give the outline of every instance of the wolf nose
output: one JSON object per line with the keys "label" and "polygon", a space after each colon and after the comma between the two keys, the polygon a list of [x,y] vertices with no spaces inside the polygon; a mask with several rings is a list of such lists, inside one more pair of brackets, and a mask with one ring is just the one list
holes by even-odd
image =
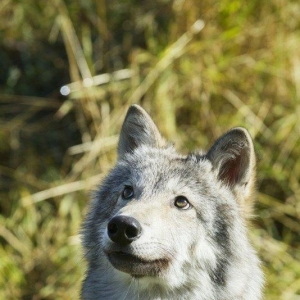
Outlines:
{"label": "wolf nose", "polygon": [[114,242],[123,245],[125,245],[129,244],[135,240],[138,239],[141,234],[142,230],[142,228],[139,222],[135,219],[131,217],[119,215],[112,218],[109,222],[107,226],[108,234],[109,238]]}

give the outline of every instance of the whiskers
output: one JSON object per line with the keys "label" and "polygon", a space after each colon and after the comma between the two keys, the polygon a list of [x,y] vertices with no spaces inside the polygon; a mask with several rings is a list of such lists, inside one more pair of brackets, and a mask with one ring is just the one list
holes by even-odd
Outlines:
{"label": "whiskers", "polygon": [[175,259],[174,250],[169,247],[166,245],[158,241],[153,241],[151,242],[145,243],[141,245],[136,247],[136,249],[142,248],[143,250],[148,247],[152,250],[150,251],[153,252],[157,253],[163,258],[171,259]]}
{"label": "whiskers", "polygon": [[140,279],[135,277],[131,277],[130,282],[126,291],[125,292],[124,297],[120,298],[122,300],[133,300],[131,299],[139,300],[141,296],[140,283]]}
{"label": "whiskers", "polygon": [[122,300],[125,300],[127,296],[134,281],[134,278],[131,278],[130,283],[128,287],[124,297],[123,296]]}
{"label": "whiskers", "polygon": [[138,299],[139,300],[140,298],[140,283],[139,279],[136,279],[138,287],[137,289]]}

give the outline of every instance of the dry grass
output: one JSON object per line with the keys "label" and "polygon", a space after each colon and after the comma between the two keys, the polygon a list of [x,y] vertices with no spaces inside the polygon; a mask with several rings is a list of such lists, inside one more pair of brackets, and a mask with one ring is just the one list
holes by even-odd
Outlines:
{"label": "dry grass", "polygon": [[[179,148],[187,152],[195,147],[206,148],[225,130],[238,125],[247,127],[254,138],[258,159],[258,203],[251,237],[263,261],[267,280],[265,299],[300,300],[300,51],[300,4],[296,1],[260,1],[222,0],[218,2],[190,0],[182,1],[144,1],[142,6],[130,1],[93,1],[83,4],[60,0],[45,3],[5,0],[0,3],[1,31],[0,59],[4,65],[0,94],[0,210],[0,299],[78,299],[80,283],[85,268],[77,236],[86,208],[90,189],[103,177],[114,161],[117,137],[126,109],[130,103],[139,103],[151,114],[166,137],[176,142]],[[66,97],[59,96],[58,90],[64,85],[68,88]],[[200,19],[205,20],[205,27],[201,30],[202,23],[194,23]]]}

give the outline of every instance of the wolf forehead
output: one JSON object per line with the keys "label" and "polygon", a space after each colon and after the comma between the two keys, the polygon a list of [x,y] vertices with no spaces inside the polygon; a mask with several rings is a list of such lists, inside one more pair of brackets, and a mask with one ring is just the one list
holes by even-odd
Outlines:
{"label": "wolf forehead", "polygon": [[163,188],[169,183],[168,187],[175,191],[183,187],[189,186],[193,187],[201,185],[203,188],[210,185],[214,178],[210,161],[201,153],[197,154],[193,153],[186,155],[182,155],[176,152],[173,146],[168,146],[164,148],[153,148],[145,146],[141,146],[132,152],[125,155],[117,164],[113,174],[119,173],[120,177],[124,184],[129,184],[141,187],[152,185],[156,190]]}

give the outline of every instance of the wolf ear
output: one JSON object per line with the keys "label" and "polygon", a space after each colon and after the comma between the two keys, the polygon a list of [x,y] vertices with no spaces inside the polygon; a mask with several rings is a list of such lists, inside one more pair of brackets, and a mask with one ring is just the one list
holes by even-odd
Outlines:
{"label": "wolf ear", "polygon": [[125,154],[129,152],[133,152],[134,149],[142,145],[146,145],[154,147],[161,147],[164,145],[164,141],[159,132],[156,126],[150,117],[140,106],[136,105],[132,105],[129,109],[126,116],[121,130],[119,142],[118,147],[118,152],[119,158]]}
{"label": "wolf ear", "polygon": [[218,175],[218,179],[233,189],[241,187],[251,187],[254,180],[255,157],[254,153],[254,149],[251,137],[246,129],[238,127],[231,130],[218,139],[207,153],[207,158],[211,161],[214,170],[216,170]]}

